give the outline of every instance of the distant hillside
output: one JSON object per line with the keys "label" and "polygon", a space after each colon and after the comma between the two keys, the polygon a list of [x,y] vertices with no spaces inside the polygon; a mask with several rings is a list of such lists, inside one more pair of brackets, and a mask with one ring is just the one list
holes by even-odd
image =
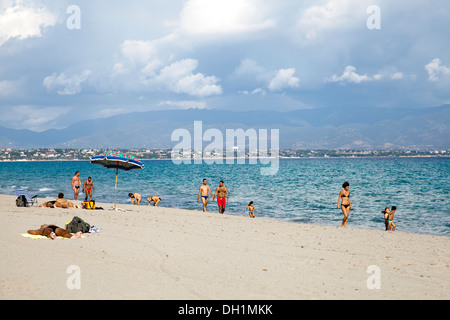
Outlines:
{"label": "distant hillside", "polygon": [[48,147],[71,148],[169,148],[176,144],[170,140],[173,131],[178,128],[188,129],[193,135],[193,121],[203,121],[203,129],[216,128],[225,133],[226,128],[235,129],[280,129],[280,148],[309,149],[348,149],[371,150],[404,149],[426,150],[431,149],[450,149],[450,104],[438,107],[415,109],[383,109],[379,108],[339,110],[329,108],[298,110],[288,112],[266,111],[238,112],[219,110],[171,110],[134,113],[107,118],[82,121],[62,130],[49,130],[39,133],[27,130],[17,130],[0,127],[0,148],[29,148]]}

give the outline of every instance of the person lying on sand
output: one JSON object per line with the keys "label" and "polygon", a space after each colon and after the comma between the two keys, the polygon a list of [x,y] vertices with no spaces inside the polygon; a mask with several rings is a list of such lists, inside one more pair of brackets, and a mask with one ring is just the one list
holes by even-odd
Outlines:
{"label": "person lying on sand", "polygon": [[157,196],[147,197],[148,205],[150,206],[152,201],[154,202],[153,206],[157,206],[161,200],[161,198]]}
{"label": "person lying on sand", "polygon": [[59,237],[76,239],[81,237],[82,236],[82,232],[80,231],[74,234],[73,235],[66,230],[55,225],[51,224],[52,225],[45,224],[41,225],[40,229],[36,230],[27,230],[28,234],[35,235],[40,235],[45,236],[54,240],[55,239],[59,236]]}
{"label": "person lying on sand", "polygon": [[132,204],[135,205],[140,205],[141,199],[142,201],[142,196],[140,194],[136,193],[130,193],[128,194],[129,196],[132,200]]}
{"label": "person lying on sand", "polygon": [[63,193],[59,193],[58,195],[58,199],[54,201],[48,201],[40,205],[39,207],[43,207],[56,208],[54,207],[61,208],[70,208],[68,209],[80,208],[76,205],[64,198],[64,194]]}

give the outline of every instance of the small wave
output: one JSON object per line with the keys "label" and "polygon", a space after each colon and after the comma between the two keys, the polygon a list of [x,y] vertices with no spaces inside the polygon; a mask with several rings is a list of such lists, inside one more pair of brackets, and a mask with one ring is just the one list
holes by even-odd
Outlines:
{"label": "small wave", "polygon": [[53,191],[56,189],[49,188],[43,187],[45,188],[40,188],[39,191],[42,192]]}

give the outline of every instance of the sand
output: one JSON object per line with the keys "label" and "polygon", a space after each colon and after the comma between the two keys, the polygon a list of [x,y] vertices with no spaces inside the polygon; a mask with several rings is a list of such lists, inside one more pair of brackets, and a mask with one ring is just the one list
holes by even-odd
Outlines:
{"label": "sand", "polygon": [[[15,196],[0,195],[0,222],[2,229],[0,236],[0,299],[161,299],[212,300],[345,299],[450,299],[450,238],[433,236],[352,228],[350,221],[348,228],[291,223],[245,216],[218,215],[215,204],[209,204],[210,213],[158,207],[118,205],[127,211],[110,211],[112,204],[96,204],[106,210],[23,208],[15,207]],[[103,232],[87,234],[81,239],[34,240],[20,235],[30,229],[38,229],[41,224],[52,223],[63,226],[76,215],[91,224],[102,228]]]}

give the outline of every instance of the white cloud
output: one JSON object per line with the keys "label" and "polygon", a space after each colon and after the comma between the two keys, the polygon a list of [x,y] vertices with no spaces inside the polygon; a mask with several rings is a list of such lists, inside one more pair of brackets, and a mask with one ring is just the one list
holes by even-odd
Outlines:
{"label": "white cloud", "polygon": [[429,76],[428,80],[434,82],[438,81],[440,76],[442,75],[446,75],[450,74],[450,68],[449,68],[444,65],[442,65],[442,61],[438,58],[434,58],[431,62],[426,65],[425,64],[425,69],[428,73]]}
{"label": "white cloud", "polygon": [[265,90],[261,88],[257,88],[255,89],[250,92],[247,90],[242,91],[238,91],[239,94],[249,95],[262,94],[260,95],[265,96],[267,94],[266,90]]}
{"label": "white cloud", "polygon": [[356,73],[356,68],[350,65],[346,67],[342,75],[341,76],[333,75],[331,78],[325,79],[325,82],[338,82],[345,83],[343,82],[354,83],[359,83],[373,80],[377,80],[381,79],[381,75],[377,74],[376,76],[375,74],[375,79],[372,78],[366,74],[362,75]]}
{"label": "white cloud", "polygon": [[278,91],[282,90],[286,88],[294,88],[299,87],[300,79],[294,76],[295,72],[295,68],[290,68],[286,69],[279,69],[275,76],[270,82],[268,86],[269,90],[274,91]]}
{"label": "white cloud", "polygon": [[[65,107],[45,107],[45,108],[26,105],[10,107],[7,112],[2,113],[0,117],[0,122],[6,126],[11,128],[20,129],[25,128],[36,131],[43,131],[53,126],[51,125],[52,121],[69,112],[71,108]],[[15,126],[11,124],[17,124]]]}
{"label": "white cloud", "polygon": [[396,72],[394,73],[389,77],[393,80],[401,80],[405,78],[405,75],[401,72]]}
{"label": "white cloud", "polygon": [[173,101],[169,100],[167,101],[163,101],[159,103],[159,106],[164,106],[166,105],[179,107],[182,109],[207,109],[207,105],[205,102],[201,101],[183,100],[185,101]]}
{"label": "white cloud", "polygon": [[32,1],[8,1],[0,6],[0,46],[9,40],[15,38],[21,40],[32,37],[41,37],[43,28],[56,25],[57,17],[45,8],[41,7],[33,7]]}
{"label": "white cloud", "polygon": [[[343,30],[356,25],[367,18],[366,11],[370,1],[337,0],[329,0],[324,3],[324,1],[320,1],[323,5],[316,5],[301,11],[300,17],[297,23],[297,29],[301,38],[300,41],[310,41],[319,37],[323,33],[327,31]],[[355,16],[355,12],[361,12],[361,17]]]}
{"label": "white cloud", "polygon": [[57,76],[56,73],[46,77],[43,82],[43,85],[50,91],[56,88],[63,88],[56,91],[60,95],[74,95],[81,92],[81,84],[87,80],[91,73],[91,70],[85,70],[80,74],[76,74],[71,77],[68,77],[63,73]]}
{"label": "white cloud", "polygon": [[12,81],[2,80],[4,81],[0,81],[0,97],[5,96],[9,96],[15,94],[17,91],[17,87],[18,83],[16,81]]}
{"label": "white cloud", "polygon": [[163,68],[155,79],[156,83],[161,85],[176,93],[181,93],[196,96],[204,96],[219,95],[223,92],[221,86],[217,84],[220,80],[214,76],[206,76],[200,73],[194,73],[198,66],[198,61],[193,59],[184,59],[175,62]]}
{"label": "white cloud", "polygon": [[181,33],[192,35],[235,35],[255,32],[274,27],[277,23],[273,20],[266,17],[267,13],[263,1],[257,0],[189,0],[184,6],[181,12],[179,26]]}
{"label": "white cloud", "polygon": [[152,45],[151,41],[145,41],[127,40],[122,43],[121,48],[121,52],[126,58],[134,63],[139,63],[143,64],[149,61],[151,57],[156,54],[156,48]]}

